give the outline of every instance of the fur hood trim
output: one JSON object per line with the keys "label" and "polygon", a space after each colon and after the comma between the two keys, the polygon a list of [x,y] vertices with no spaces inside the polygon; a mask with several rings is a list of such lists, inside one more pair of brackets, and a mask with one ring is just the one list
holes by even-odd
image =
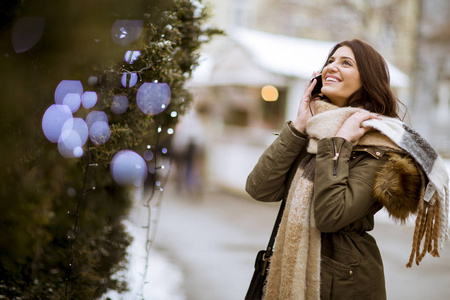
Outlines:
{"label": "fur hood trim", "polygon": [[387,210],[389,214],[394,220],[405,223],[410,216],[416,213],[420,199],[421,191],[425,184],[420,173],[420,168],[415,164],[413,159],[409,155],[390,152],[386,154],[388,157],[388,161],[384,164],[376,175],[374,186],[374,196]]}

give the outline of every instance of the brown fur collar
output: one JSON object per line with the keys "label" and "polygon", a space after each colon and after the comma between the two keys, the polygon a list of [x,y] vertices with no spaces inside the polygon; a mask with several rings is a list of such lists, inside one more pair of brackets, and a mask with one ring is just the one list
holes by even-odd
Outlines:
{"label": "brown fur collar", "polygon": [[392,218],[403,223],[412,215],[416,213],[420,197],[420,192],[425,183],[422,181],[422,177],[419,171],[419,167],[415,164],[413,159],[408,154],[388,153],[388,161],[384,164],[376,175],[374,187],[374,196],[387,210]]}

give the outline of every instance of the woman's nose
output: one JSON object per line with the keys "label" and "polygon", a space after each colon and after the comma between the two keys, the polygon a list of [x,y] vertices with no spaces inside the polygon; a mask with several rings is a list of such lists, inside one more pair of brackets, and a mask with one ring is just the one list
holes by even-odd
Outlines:
{"label": "woman's nose", "polygon": [[328,71],[337,72],[338,70],[337,65],[335,63],[331,63],[329,64],[325,67],[326,71]]}

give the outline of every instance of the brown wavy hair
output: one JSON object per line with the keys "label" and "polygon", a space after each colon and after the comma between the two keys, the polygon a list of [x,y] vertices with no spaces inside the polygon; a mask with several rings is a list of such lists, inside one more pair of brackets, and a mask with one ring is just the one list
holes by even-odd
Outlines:
{"label": "brown wavy hair", "polygon": [[346,106],[361,107],[369,111],[391,117],[399,118],[399,104],[401,103],[394,95],[390,87],[390,79],[389,70],[386,62],[382,56],[371,46],[362,40],[356,39],[339,42],[334,46],[330,52],[326,62],[322,69],[327,66],[329,58],[335,53],[338,48],[345,46],[351,48],[355,57],[362,84],[361,88],[351,95],[347,100]]}

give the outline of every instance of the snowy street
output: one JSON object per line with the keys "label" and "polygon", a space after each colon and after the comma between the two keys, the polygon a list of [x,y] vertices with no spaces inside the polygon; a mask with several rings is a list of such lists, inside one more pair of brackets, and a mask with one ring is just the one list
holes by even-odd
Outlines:
{"label": "snowy street", "polygon": [[[146,288],[150,291],[172,285],[170,290],[175,294],[160,293],[160,296],[154,295],[151,300],[173,300],[177,299],[198,300],[243,300],[252,275],[254,259],[258,250],[265,248],[278,208],[278,204],[257,202],[243,196],[237,196],[218,190],[206,190],[202,199],[191,198],[176,193],[169,186],[164,193],[160,218],[155,243],[152,250],[156,257],[162,255],[175,269],[171,271],[163,270],[158,266],[158,258],[148,271],[153,279]],[[410,270],[405,267],[410,253],[413,229],[411,224],[404,226],[397,225],[389,221],[385,213],[380,212],[373,234],[377,240],[384,260],[388,299],[428,299],[433,300],[446,299],[450,294],[450,249],[448,245],[441,253],[441,258],[437,259],[427,255],[419,267],[414,265]],[[181,271],[183,279],[176,275]]]}
{"label": "snowy street", "polygon": [[275,219],[279,204],[260,203],[248,199],[244,199],[215,191],[206,191],[201,200],[182,196],[171,190],[166,190],[164,197],[159,225],[154,248],[158,252],[166,255],[183,270],[184,278],[184,287],[187,299],[204,300],[219,299],[243,299],[253,272],[253,266],[257,251],[265,248]]}

